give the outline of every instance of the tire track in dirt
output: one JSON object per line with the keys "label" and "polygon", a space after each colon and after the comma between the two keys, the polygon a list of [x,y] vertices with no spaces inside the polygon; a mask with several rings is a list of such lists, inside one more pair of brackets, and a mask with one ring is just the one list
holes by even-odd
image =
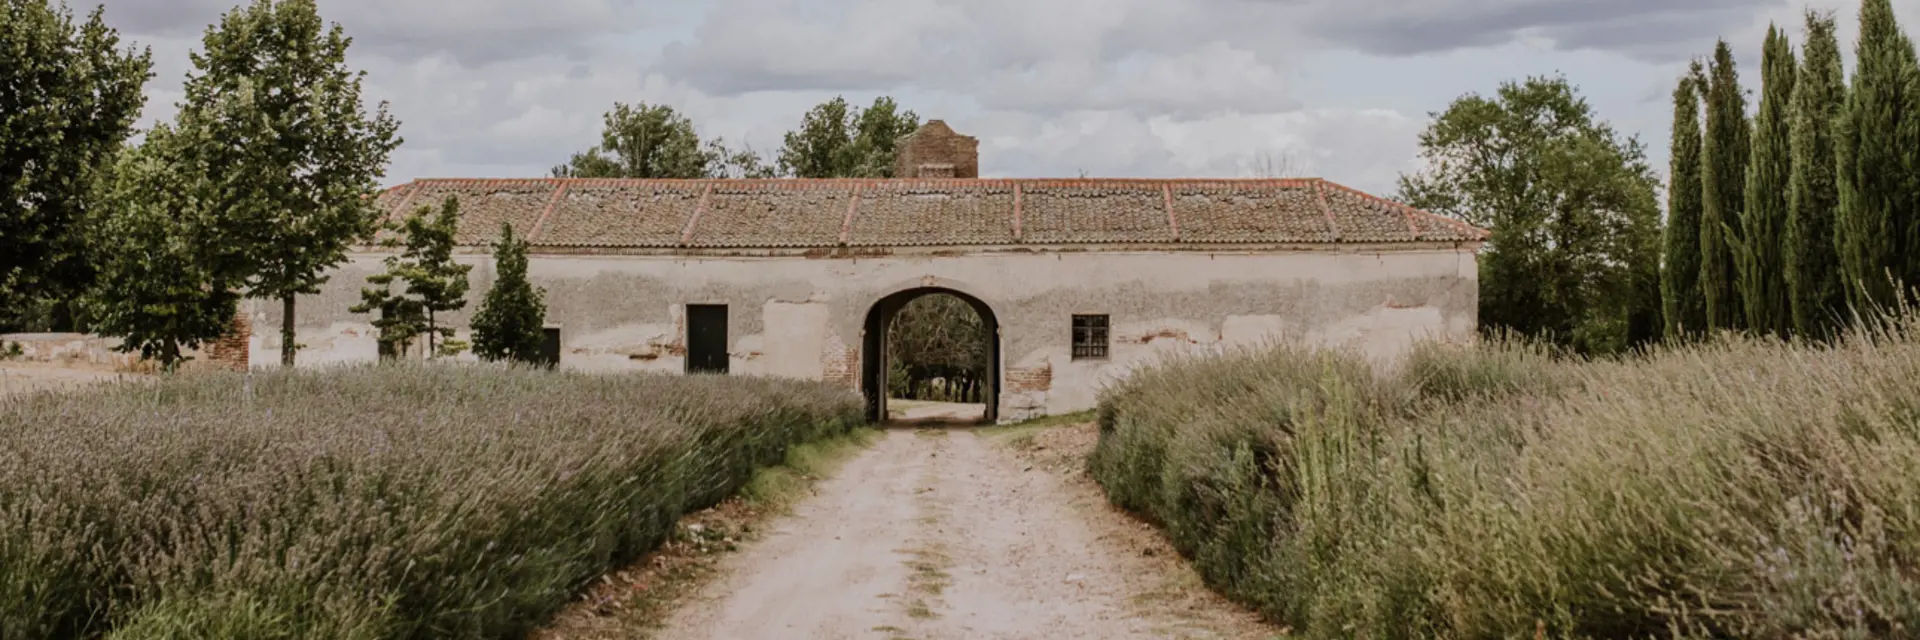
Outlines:
{"label": "tire track in dirt", "polygon": [[1086,489],[969,430],[921,431],[897,429],[821,484],[768,534],[722,564],[723,576],[683,603],[656,637],[693,640],[872,638],[880,640],[1214,638],[1263,638],[1273,634],[1218,598],[1187,598],[1167,607],[1168,561],[1150,562],[1135,546],[1140,534],[1123,515],[1093,510]]}

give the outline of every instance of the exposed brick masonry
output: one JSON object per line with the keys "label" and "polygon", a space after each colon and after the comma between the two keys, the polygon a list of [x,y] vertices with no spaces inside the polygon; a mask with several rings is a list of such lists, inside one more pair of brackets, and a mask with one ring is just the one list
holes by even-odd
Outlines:
{"label": "exposed brick masonry", "polygon": [[1028,368],[1009,368],[1006,374],[1006,382],[1009,392],[1014,393],[1043,392],[1051,391],[1052,371],[1050,363],[1036,367]]}
{"label": "exposed brick masonry", "polygon": [[901,178],[955,178],[970,179],[979,177],[978,138],[958,134],[940,120],[930,120],[918,130],[898,141],[895,152],[894,176]]}
{"label": "exposed brick masonry", "polygon": [[249,344],[251,333],[251,323],[244,313],[236,313],[226,335],[206,346],[205,353],[210,365],[244,372],[250,367]]}

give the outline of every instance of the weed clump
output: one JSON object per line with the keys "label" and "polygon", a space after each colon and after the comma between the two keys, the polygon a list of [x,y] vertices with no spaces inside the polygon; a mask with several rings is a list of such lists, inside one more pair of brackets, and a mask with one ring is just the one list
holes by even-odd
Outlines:
{"label": "weed clump", "polygon": [[1297,347],[1169,363],[1115,386],[1101,402],[1102,439],[1090,466],[1112,500],[1159,523],[1214,587],[1310,637],[1836,637],[1894,637],[1920,633],[1920,580],[1920,424],[1920,323],[1898,322],[1862,329],[1830,346],[1735,337],[1608,360],[1582,360],[1503,340],[1470,347],[1423,346],[1393,375],[1376,375],[1358,357]]}
{"label": "weed clump", "polygon": [[597,376],[489,366],[385,366],[273,373],[246,382],[237,374],[184,377],[84,391],[20,396],[0,405],[0,637],[223,638],[306,638],[521,637],[592,580],[667,540],[681,515],[711,506],[745,486],[757,468],[779,463],[792,446],[844,434],[864,421],[857,396],[821,385],[768,379],[629,375]]}

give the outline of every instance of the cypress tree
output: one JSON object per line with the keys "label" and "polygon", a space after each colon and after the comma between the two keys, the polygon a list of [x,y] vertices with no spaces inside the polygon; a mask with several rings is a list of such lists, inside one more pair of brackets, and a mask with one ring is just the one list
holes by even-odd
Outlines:
{"label": "cypress tree", "polygon": [[1792,159],[1784,263],[1795,335],[1813,339],[1830,338],[1844,313],[1845,299],[1836,247],[1835,226],[1838,205],[1834,129],[1845,99],[1844,73],[1833,15],[1809,11],[1806,15],[1807,34],[1802,66],[1792,94],[1793,114],[1791,119]]}
{"label": "cypress tree", "polygon": [[1788,188],[1791,165],[1791,95],[1795,84],[1796,62],[1787,35],[1770,24],[1763,51],[1761,96],[1753,127],[1745,184],[1744,207],[1738,219],[1737,282],[1748,328],[1758,333],[1786,336],[1792,320],[1784,273],[1783,248],[1788,207]]}
{"label": "cypress tree", "polygon": [[1733,236],[1744,209],[1744,186],[1750,134],[1745,112],[1745,102],[1730,46],[1723,40],[1717,45],[1706,82],[1705,134],[1702,155],[1701,280],[1708,330],[1738,328],[1744,324],[1744,314],[1735,280],[1735,249],[1739,240]]}
{"label": "cypress tree", "polygon": [[472,321],[473,337],[472,351],[484,360],[493,361],[508,360],[523,363],[532,363],[539,360],[544,328],[544,292],[532,286],[527,278],[528,258],[528,242],[515,239],[510,225],[503,222],[501,236],[493,247],[496,264],[496,279]]}
{"label": "cypress tree", "polygon": [[1920,280],[1916,217],[1920,199],[1920,181],[1915,175],[1920,155],[1920,107],[1920,71],[1913,45],[1896,24],[1890,0],[1864,0],[1861,11],[1861,36],[1856,48],[1857,66],[1836,138],[1839,195],[1838,250],[1849,301],[1859,313],[1889,308],[1898,303],[1893,278],[1911,286]]}
{"label": "cypress tree", "polygon": [[1701,146],[1700,95],[1698,79],[1704,74],[1697,59],[1686,77],[1681,78],[1673,94],[1674,116],[1671,143],[1670,184],[1668,190],[1668,219],[1665,231],[1663,267],[1661,285],[1667,337],[1674,339],[1699,331],[1705,326],[1705,312],[1700,287]]}

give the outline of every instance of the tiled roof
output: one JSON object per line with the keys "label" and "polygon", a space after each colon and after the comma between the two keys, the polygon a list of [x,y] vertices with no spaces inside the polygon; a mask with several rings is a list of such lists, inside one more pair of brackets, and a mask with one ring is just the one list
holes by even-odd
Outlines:
{"label": "tiled roof", "polygon": [[494,241],[503,220],[540,248],[796,248],[1008,245],[1362,243],[1483,241],[1488,233],[1466,224],[1319,179],[1192,180],[1080,179],[774,179],[770,180],[432,179],[397,186],[378,195],[377,204],[389,217],[458,196],[461,207],[460,244],[479,245]]}

